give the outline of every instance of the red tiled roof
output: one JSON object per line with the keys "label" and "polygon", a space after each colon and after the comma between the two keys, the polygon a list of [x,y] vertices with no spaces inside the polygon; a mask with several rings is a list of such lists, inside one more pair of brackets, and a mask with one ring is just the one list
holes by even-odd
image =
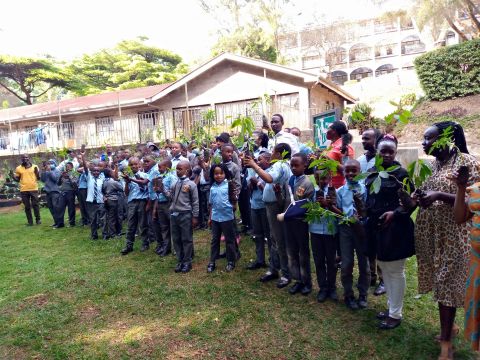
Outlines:
{"label": "red tiled roof", "polygon": [[57,101],[17,107],[8,109],[0,110],[0,121],[15,121],[33,119],[58,115],[59,109],[62,115],[81,112],[100,110],[104,108],[115,106],[120,102],[120,106],[138,105],[143,104],[145,99],[153,96],[160,92],[170,84],[168,83],[146,87],[130,89],[68,99]]}

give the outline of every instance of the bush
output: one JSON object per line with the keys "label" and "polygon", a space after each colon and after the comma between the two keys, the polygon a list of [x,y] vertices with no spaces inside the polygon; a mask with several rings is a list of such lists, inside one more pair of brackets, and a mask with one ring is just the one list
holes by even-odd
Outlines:
{"label": "bush", "polygon": [[467,96],[480,93],[480,39],[476,39],[456,45],[429,52],[415,59],[415,65],[418,76],[423,89],[429,99],[439,101],[451,98]]}

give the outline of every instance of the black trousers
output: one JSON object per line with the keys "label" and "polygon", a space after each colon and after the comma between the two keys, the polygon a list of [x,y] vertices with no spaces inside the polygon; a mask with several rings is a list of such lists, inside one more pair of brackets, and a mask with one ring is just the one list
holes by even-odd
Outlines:
{"label": "black trousers", "polygon": [[207,227],[208,219],[209,215],[208,206],[209,193],[210,185],[198,185],[199,207],[199,220],[198,218],[200,228],[205,228]]}
{"label": "black trousers", "polygon": [[90,224],[90,220],[87,208],[86,197],[87,199],[87,189],[77,189],[77,197],[79,204],[81,216],[81,224],[86,225]]}
{"label": "black trousers", "polygon": [[336,243],[334,235],[327,235],[311,233],[311,248],[316,270],[317,281],[320,291],[331,291],[336,289],[336,282],[337,268],[335,260],[336,258]]}
{"label": "black trousers", "polygon": [[170,207],[170,202],[168,201],[166,202],[158,202],[156,209],[156,218],[153,222],[154,229],[157,242],[157,250],[164,254],[171,253],[171,245],[170,222],[170,213],[169,209]]}
{"label": "black trousers", "polygon": [[288,260],[288,265],[293,279],[302,283],[305,285],[311,286],[310,252],[309,241],[308,223],[301,219],[291,219],[285,221],[286,235],[286,241]]}
{"label": "black trousers", "polygon": [[25,209],[25,213],[29,224],[33,224],[32,211],[32,207],[37,222],[41,220],[40,216],[38,191],[23,191],[19,194],[21,195],[21,199]]}
{"label": "black trousers", "polygon": [[68,219],[70,225],[75,225],[75,191],[66,191],[61,193],[60,204],[60,216],[62,220],[62,225],[64,221],[64,219],[63,221],[66,209],[68,209]]}
{"label": "black trousers", "polygon": [[247,229],[251,228],[250,196],[250,192],[248,188],[244,187],[240,192],[238,202],[239,209],[242,222],[243,229]]}
{"label": "black trousers", "polygon": [[89,215],[91,222],[90,224],[91,228],[91,238],[98,238],[98,229],[102,229],[102,235],[104,235],[103,231],[104,231],[105,212],[104,203],[99,203],[87,202],[87,207]]}
{"label": "black trousers", "polygon": [[118,200],[109,200],[107,199],[104,204],[105,208],[105,215],[106,219],[105,226],[105,230],[104,232],[106,236],[111,237],[121,233],[122,227],[119,221],[118,212],[119,205],[118,204]]}
{"label": "black trousers", "polygon": [[128,225],[126,237],[127,238],[126,247],[133,247],[135,239],[135,234],[138,227],[142,241],[142,246],[149,246],[148,230],[147,225],[147,215],[145,210],[146,204],[146,200],[139,199],[133,200],[128,203]]}
{"label": "black trousers", "polygon": [[223,232],[225,240],[226,248],[226,257],[228,262],[232,262],[234,263],[237,257],[237,252],[235,235],[234,224],[234,220],[231,220],[222,222],[212,221],[212,232],[211,249],[210,262],[213,264],[218,257],[220,253],[220,240]]}
{"label": "black trousers", "polygon": [[269,254],[271,245],[270,236],[270,230],[266,211],[265,207],[260,209],[251,209],[251,220],[253,228],[253,233],[255,237],[256,263],[263,264],[265,263],[265,239],[267,239],[267,243],[269,247]]}
{"label": "black trousers", "polygon": [[52,216],[54,223],[54,225],[64,225],[63,215],[62,217],[61,215],[61,211],[60,207],[61,203],[61,199],[62,195],[58,192],[50,192],[46,194],[46,196],[47,206]]}
{"label": "black trousers", "polygon": [[177,216],[171,215],[170,219],[171,231],[171,235],[173,244],[176,254],[178,262],[184,264],[191,264],[193,256],[193,239],[192,216],[192,212],[187,212],[183,213],[179,213]]}

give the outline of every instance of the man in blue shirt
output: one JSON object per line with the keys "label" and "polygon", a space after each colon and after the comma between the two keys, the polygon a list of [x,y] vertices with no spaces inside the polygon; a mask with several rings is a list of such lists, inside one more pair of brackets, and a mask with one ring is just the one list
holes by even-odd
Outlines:
{"label": "man in blue shirt", "polygon": [[125,193],[127,197],[128,204],[127,206],[128,226],[127,224],[126,246],[121,252],[122,255],[126,255],[133,251],[133,246],[137,229],[139,227],[142,244],[141,251],[145,251],[149,249],[148,229],[147,224],[146,205],[149,197],[148,184],[149,180],[147,174],[139,171],[140,165],[140,160],[133,156],[129,161],[129,166],[132,171],[134,176],[123,175],[125,182]]}
{"label": "man in blue shirt", "polygon": [[[87,196],[87,175],[84,171],[79,175],[78,186],[77,197],[80,209],[81,215],[81,226],[85,226],[90,224],[90,220],[87,208],[87,204],[86,200]],[[79,155],[80,160],[82,155]]]}

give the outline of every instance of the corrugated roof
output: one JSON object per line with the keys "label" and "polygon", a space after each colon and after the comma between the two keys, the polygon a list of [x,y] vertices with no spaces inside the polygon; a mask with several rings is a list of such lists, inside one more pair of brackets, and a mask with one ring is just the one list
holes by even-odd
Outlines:
{"label": "corrugated roof", "polygon": [[153,97],[171,84],[161,84],[152,86],[118,91],[67,99],[53,102],[41,103],[0,110],[0,121],[16,121],[56,116],[59,112],[64,115],[88,111],[93,111],[111,107],[117,107],[119,103],[121,107],[137,105],[143,105],[145,98]]}

